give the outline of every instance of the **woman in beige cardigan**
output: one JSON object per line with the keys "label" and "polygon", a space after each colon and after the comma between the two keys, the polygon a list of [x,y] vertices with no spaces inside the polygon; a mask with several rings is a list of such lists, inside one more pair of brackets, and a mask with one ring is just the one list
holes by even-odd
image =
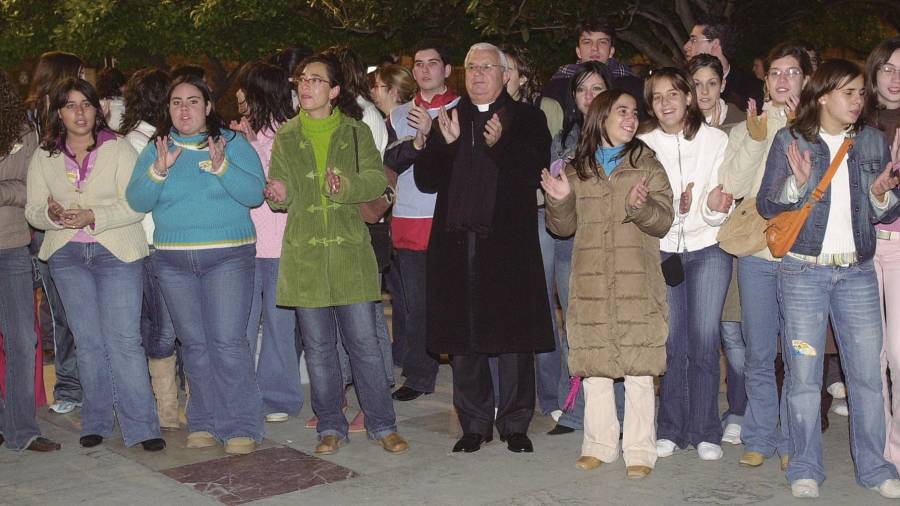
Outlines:
{"label": "woman in beige cardigan", "polygon": [[117,418],[127,447],[140,443],[146,451],[158,451],[164,448],[149,382],[139,327],[141,306],[143,260],[148,250],[141,223],[143,215],[132,210],[126,202],[125,192],[137,155],[127,141],[110,130],[103,119],[97,94],[88,82],[80,79],[67,79],[59,84],[50,95],[50,104],[41,147],[32,158],[27,177],[26,218],[33,227],[47,231],[38,257],[48,262],[62,299],[77,346],[76,352],[84,393],[81,446],[94,447],[112,434]]}
{"label": "woman in beige cardigan", "polygon": [[589,107],[574,161],[555,179],[544,169],[541,183],[546,192],[547,226],[552,233],[564,237],[575,234],[567,323],[569,354],[568,365],[573,375],[582,377],[585,397],[584,436],[582,455],[575,466],[586,471],[619,458],[619,427],[613,397],[613,379],[624,377],[626,401],[622,449],[629,479],[648,476],[656,461],[655,402],[653,377],[665,372],[668,308],[666,304],[666,290],[660,266],[659,238],[666,235],[674,219],[672,191],[665,170],[644,142],[634,137],[638,124],[635,97],[615,89],[597,96]]}

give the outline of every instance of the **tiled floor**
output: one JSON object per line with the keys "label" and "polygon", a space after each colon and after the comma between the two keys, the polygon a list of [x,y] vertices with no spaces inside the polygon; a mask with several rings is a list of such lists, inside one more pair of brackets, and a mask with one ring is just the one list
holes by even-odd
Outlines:
{"label": "tiled floor", "polygon": [[[410,451],[400,455],[390,455],[358,433],[336,454],[319,458],[313,455],[317,434],[303,427],[311,412],[307,401],[300,415],[283,423],[266,424],[266,440],[257,452],[246,456],[226,456],[222,447],[185,449],[185,431],[163,433],[168,449],[154,454],[123,446],[120,436],[107,439],[99,448],[83,449],[78,444],[80,426],[79,411],[64,415],[49,414],[43,407],[38,416],[45,435],[63,443],[62,451],[50,454],[14,453],[0,448],[0,505],[117,505],[138,506],[246,504],[275,505],[512,505],[588,505],[749,504],[776,505],[802,503],[793,499],[775,458],[752,470],[737,465],[743,447],[724,445],[725,458],[717,462],[701,462],[694,451],[678,451],[672,457],[660,460],[649,478],[638,481],[625,480],[622,459],[588,473],[573,467],[580,453],[582,432],[549,437],[546,433],[555,424],[550,417],[536,414],[529,430],[535,446],[534,454],[512,454],[497,440],[473,454],[454,454],[449,451],[460,432],[451,403],[450,367],[441,366],[436,392],[411,402],[395,403],[399,431],[411,443]],[[823,437],[827,477],[817,504],[862,506],[891,503],[855,484],[849,449],[847,419],[831,415],[831,427]],[[357,400],[351,392],[348,419],[356,413]],[[53,384],[52,367],[47,372],[48,386]],[[724,411],[724,395],[719,399]]]}

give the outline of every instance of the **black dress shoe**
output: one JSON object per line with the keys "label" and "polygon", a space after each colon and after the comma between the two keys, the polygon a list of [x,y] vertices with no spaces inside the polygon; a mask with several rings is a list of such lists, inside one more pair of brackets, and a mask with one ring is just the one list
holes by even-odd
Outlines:
{"label": "black dress shoe", "polygon": [[492,441],[492,435],[486,436],[475,433],[465,433],[461,439],[454,445],[452,452],[458,452],[471,453],[479,450],[482,444],[485,444]]}
{"label": "black dress shoe", "polygon": [[30,451],[41,452],[49,452],[59,450],[61,449],[61,445],[58,443],[49,439],[42,437],[37,437],[28,445],[26,449]]}
{"label": "black dress shoe", "polygon": [[574,428],[568,427],[557,423],[554,428],[547,432],[548,435],[555,435],[566,434],[574,432],[575,430]]}
{"label": "black dress shoe", "polygon": [[428,395],[428,392],[422,392],[406,386],[402,386],[395,391],[391,395],[392,399],[399,401],[410,401],[415,399],[423,395]]}
{"label": "black dress shoe", "polygon": [[2,446],[5,440],[4,436],[1,433],[0,435],[0,446]]}
{"label": "black dress shoe", "polygon": [[103,440],[103,436],[92,434],[80,437],[79,442],[82,447],[88,448],[96,446],[101,444]]}
{"label": "black dress shoe", "polygon": [[142,447],[145,451],[154,452],[163,450],[166,446],[165,440],[160,438],[153,438],[141,442]]}
{"label": "black dress shoe", "polygon": [[523,453],[529,453],[533,452],[533,445],[531,441],[525,433],[513,433],[505,436],[501,436],[501,441],[507,442],[508,449],[512,452]]}

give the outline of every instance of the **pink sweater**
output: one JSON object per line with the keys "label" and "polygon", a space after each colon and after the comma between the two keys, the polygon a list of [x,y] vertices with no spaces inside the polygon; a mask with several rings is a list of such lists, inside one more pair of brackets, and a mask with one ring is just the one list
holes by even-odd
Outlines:
{"label": "pink sweater", "polygon": [[[282,242],[288,214],[284,212],[273,212],[265,200],[262,205],[251,210],[251,218],[256,229],[257,239],[256,245],[257,251],[257,258],[280,258],[282,249]],[[281,125],[275,125],[275,131],[266,128],[256,134],[257,139],[250,142],[260,158],[266,178],[268,178],[271,154],[276,131]]]}

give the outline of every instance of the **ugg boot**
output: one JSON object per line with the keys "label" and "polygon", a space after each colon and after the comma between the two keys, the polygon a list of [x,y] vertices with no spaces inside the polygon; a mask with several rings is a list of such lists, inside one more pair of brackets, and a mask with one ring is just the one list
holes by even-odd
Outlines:
{"label": "ugg boot", "polygon": [[178,420],[182,425],[187,426],[188,424],[186,416],[186,410],[187,410],[190,398],[190,392],[189,383],[186,375],[185,374],[184,379],[185,401],[183,405],[179,406],[178,413]]}
{"label": "ugg boot", "polygon": [[149,366],[152,387],[157,403],[157,410],[161,430],[179,431],[178,390],[176,379],[176,358],[174,354],[170,357],[162,359],[149,359]]}

